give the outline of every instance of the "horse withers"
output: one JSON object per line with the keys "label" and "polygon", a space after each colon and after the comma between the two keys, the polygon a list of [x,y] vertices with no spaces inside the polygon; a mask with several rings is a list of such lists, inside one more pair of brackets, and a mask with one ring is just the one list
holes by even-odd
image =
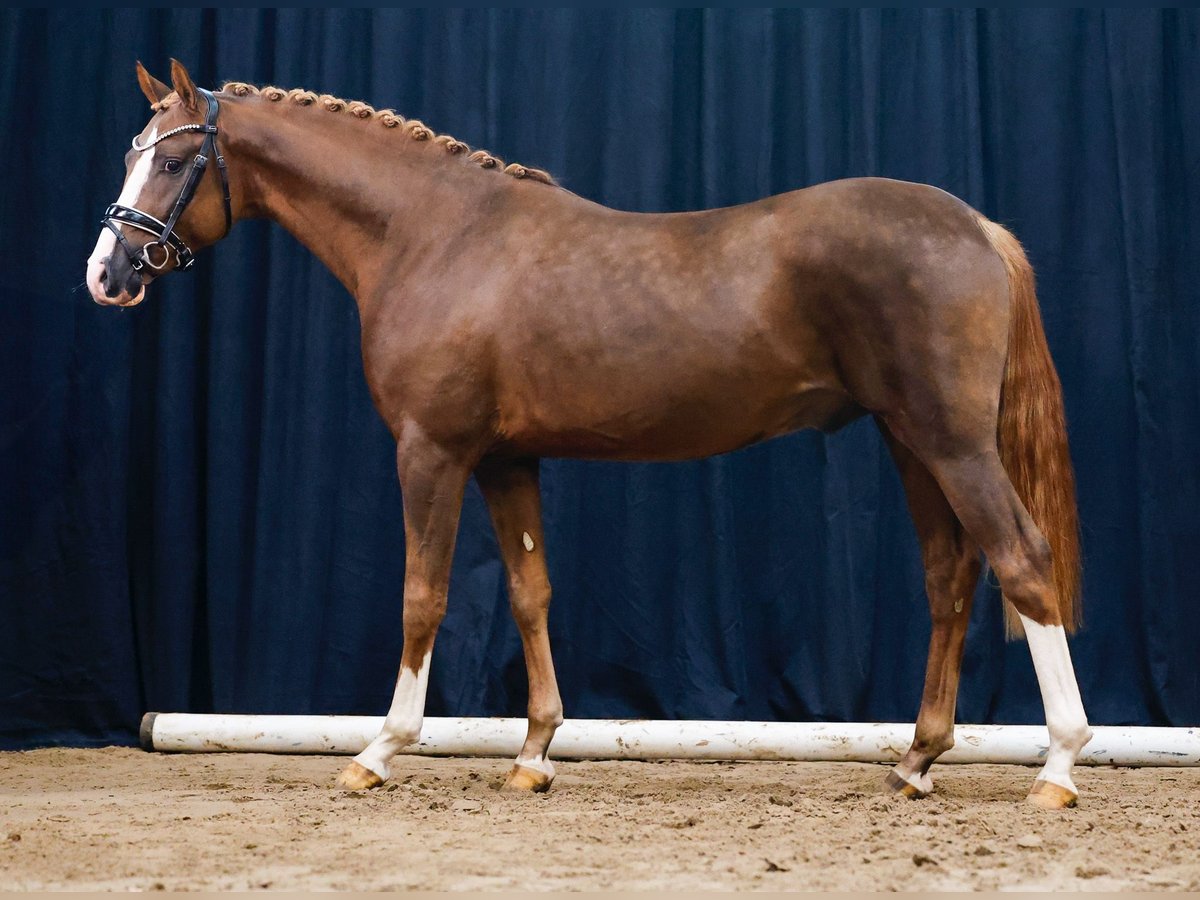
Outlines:
{"label": "horse withers", "polygon": [[1000,581],[1011,628],[1028,639],[1045,706],[1051,746],[1028,799],[1049,809],[1076,804],[1073,763],[1090,736],[1065,637],[1077,622],[1079,572],[1078,526],[1060,386],[1043,333],[1031,267],[1011,233],[934,187],[876,178],[840,180],[734,207],[681,214],[636,214],[608,209],[564,190],[541,170],[509,164],[393,112],[306,91],[228,83],[216,94],[196,88],[184,67],[173,60],[170,87],[136,68],[153,115],[127,156],[127,178],[88,263],[88,286],[98,304],[136,306],[153,278],[190,263],[192,249],[214,243],[240,218],[269,218],[281,224],[326,264],[359,304],[365,372],[375,405],[395,437],[405,525],[404,643],[394,697],[381,733],[338,777],[350,790],[379,786],[389,777],[391,757],[419,738],[432,647],[446,608],[451,559],[465,484],[473,473],[493,516],[529,676],[528,736],[506,782],[511,789],[546,790],[555,775],[547,751],[563,715],[546,625],[550,595],[538,485],[540,457],[676,461],[717,454],[806,427],[832,430],[861,416],[873,415],[897,464],[922,549],[933,626],[914,742],[886,781],[899,794],[920,798],[933,790],[928,768],[951,745],[963,643],[983,553]]}

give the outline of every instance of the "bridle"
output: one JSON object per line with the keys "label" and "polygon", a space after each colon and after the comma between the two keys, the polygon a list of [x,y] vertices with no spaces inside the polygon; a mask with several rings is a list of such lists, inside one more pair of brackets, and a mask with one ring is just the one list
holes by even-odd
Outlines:
{"label": "bridle", "polygon": [[[143,211],[115,203],[107,206],[101,224],[111,230],[129,258],[132,268],[139,273],[145,265],[158,272],[170,262],[170,251],[174,251],[177,262],[176,270],[188,270],[194,263],[194,254],[174,229],[180,217],[191,201],[206,169],[210,157],[215,157],[223,193],[226,235],[232,226],[231,203],[226,165],[216,146],[218,130],[216,123],[219,111],[218,101],[210,90],[196,88],[207,102],[206,120],[203,124],[191,123],[172,128],[145,144],[139,144],[135,135],[131,148],[141,153],[169,137],[186,132],[203,132],[204,139],[168,219],[164,222]],[[153,234],[157,238],[136,249],[121,232],[120,223]],[[158,246],[162,251],[161,261],[155,262],[150,248]]]}

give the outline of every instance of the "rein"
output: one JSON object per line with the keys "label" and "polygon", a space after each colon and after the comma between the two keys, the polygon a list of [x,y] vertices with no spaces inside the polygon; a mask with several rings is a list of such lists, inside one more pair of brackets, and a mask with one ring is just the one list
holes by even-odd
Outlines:
{"label": "rein", "polygon": [[[226,164],[216,145],[218,130],[216,123],[219,112],[219,104],[214,94],[206,89],[196,88],[208,103],[204,124],[193,123],[182,125],[165,132],[146,144],[139,144],[135,135],[131,148],[140,153],[170,137],[185,132],[202,132],[204,139],[169,217],[165,222],[141,210],[114,203],[106,208],[101,224],[111,230],[127,255],[134,270],[139,272],[146,266],[157,271],[165,267],[173,250],[177,261],[176,269],[183,272],[194,264],[194,254],[174,229],[179,219],[193,198],[210,158],[214,156],[222,185],[225,221],[224,237],[232,226],[231,202]],[[154,235],[155,239],[138,248],[133,247],[120,230],[121,223]],[[161,261],[155,262],[150,248],[156,246],[162,249]]]}

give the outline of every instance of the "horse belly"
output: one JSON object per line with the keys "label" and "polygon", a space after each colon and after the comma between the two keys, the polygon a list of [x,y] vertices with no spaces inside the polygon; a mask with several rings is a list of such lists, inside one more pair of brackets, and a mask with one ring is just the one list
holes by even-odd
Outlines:
{"label": "horse belly", "polygon": [[724,453],[803,428],[836,429],[865,412],[838,386],[820,383],[803,383],[772,391],[733,384],[718,389],[696,392],[655,390],[648,377],[641,395],[624,404],[614,403],[612,391],[604,391],[602,383],[583,393],[575,393],[573,403],[551,402],[534,404],[521,415],[506,419],[502,444],[514,452],[531,455],[615,460],[666,461],[699,458]]}

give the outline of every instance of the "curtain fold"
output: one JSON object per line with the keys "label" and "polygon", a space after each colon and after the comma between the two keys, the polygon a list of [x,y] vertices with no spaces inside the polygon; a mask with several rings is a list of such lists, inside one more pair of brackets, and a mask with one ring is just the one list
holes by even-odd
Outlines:
{"label": "curtain fold", "polygon": [[[119,193],[126,142],[149,117],[132,72],[137,58],[162,78],[173,55],[205,86],[232,79],[310,88],[391,108],[502,157],[550,169],[568,189],[618,208],[657,212],[734,204],[844,176],[877,175],[934,183],[1014,229],[1034,262],[1049,341],[1064,385],[1083,527],[1086,627],[1072,643],[1085,702],[1095,723],[1200,723],[1200,238],[1200,14],[1193,10],[136,10],[0,11],[0,199],[5,296],[0,299],[0,747],[132,742],[143,710],[382,714],[390,698],[400,655],[403,532],[392,442],[371,405],[362,372],[356,307],[329,273],[278,226],[246,222],[199,261],[196,275],[166,278],[135,311],[98,309],[79,287],[102,207]],[[919,554],[897,475],[869,419],[829,437],[805,432],[719,458],[665,466],[546,460],[541,473],[552,584],[551,632],[567,716],[868,720],[913,720],[919,701],[929,629]],[[473,486],[465,499],[447,616],[433,657],[429,714],[524,714],[525,670],[485,505]],[[1004,643],[996,587],[980,582],[964,664],[959,721],[1042,722],[1039,695],[1025,645]]]}

